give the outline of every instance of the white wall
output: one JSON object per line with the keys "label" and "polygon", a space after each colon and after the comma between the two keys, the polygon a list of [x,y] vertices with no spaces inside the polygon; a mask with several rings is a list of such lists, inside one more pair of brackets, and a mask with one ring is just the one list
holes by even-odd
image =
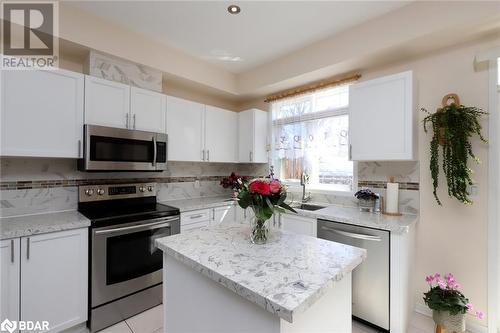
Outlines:
{"label": "white wall", "polygon": [[[417,228],[417,259],[415,271],[416,281],[415,293],[417,302],[423,304],[422,295],[428,288],[423,278],[427,274],[438,272],[452,272],[461,284],[465,294],[476,307],[486,311],[488,294],[487,287],[487,244],[488,146],[480,142],[477,138],[473,139],[473,150],[482,161],[481,165],[470,164],[475,171],[473,178],[479,185],[479,192],[472,206],[466,206],[447,196],[445,182],[441,174],[439,194],[444,206],[438,206],[432,194],[432,182],[429,169],[429,150],[430,134],[425,134],[420,125],[419,138],[420,181],[420,221]],[[485,42],[476,42],[431,55],[409,62],[380,69],[363,72],[363,80],[411,69],[418,82],[418,108],[424,107],[433,112],[439,106],[444,95],[453,91],[460,96],[462,104],[488,109],[488,70],[474,71],[474,57],[480,52],[499,44],[500,40]],[[483,133],[487,136],[488,132],[487,119],[483,121]],[[486,319],[477,323],[486,326]],[[420,120],[424,118],[424,113],[420,113]]]}

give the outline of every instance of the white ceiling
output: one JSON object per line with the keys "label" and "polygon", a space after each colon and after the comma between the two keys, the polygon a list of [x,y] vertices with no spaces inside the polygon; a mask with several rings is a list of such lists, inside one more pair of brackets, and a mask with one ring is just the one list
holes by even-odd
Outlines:
{"label": "white ceiling", "polygon": [[[233,2],[221,1],[75,1],[73,5],[108,20],[199,58],[223,67],[231,72],[240,73],[280,57],[322,39],[406,5],[410,1],[237,1]],[[227,12],[228,4],[238,4],[241,8],[241,13],[233,16]]]}

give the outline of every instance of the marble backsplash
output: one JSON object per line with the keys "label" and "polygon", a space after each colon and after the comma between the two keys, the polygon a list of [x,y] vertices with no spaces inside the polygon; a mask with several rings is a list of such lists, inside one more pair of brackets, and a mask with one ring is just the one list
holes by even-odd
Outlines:
{"label": "marble backsplash", "polygon": [[[77,209],[78,201],[78,186],[70,186],[68,187],[61,187],[30,189],[6,190],[0,191],[0,216],[2,217],[42,213]],[[231,192],[221,187],[218,181],[201,181],[199,182],[159,183],[157,187],[157,197],[159,201],[165,201],[170,200],[196,198],[208,196],[218,196],[225,195],[230,196]]]}
{"label": "marble backsplash", "polygon": [[[385,198],[386,192],[385,185],[391,176],[394,176],[396,182],[400,183],[399,200],[399,209],[401,213],[418,215],[419,209],[419,163],[415,161],[407,162],[358,162],[358,183],[360,187],[368,188]],[[359,201],[351,194],[333,194],[323,191],[313,192],[311,194],[311,201],[318,203],[329,204],[333,204],[348,207],[357,207]],[[294,201],[300,201],[302,196],[301,188],[289,188],[289,197]]]}
{"label": "marble backsplash", "polygon": [[77,171],[76,160],[64,159],[12,158],[2,158],[1,162],[0,177],[2,188],[0,192],[0,217],[76,209],[78,202],[78,183],[86,180],[90,181],[94,180],[114,182],[118,180],[122,182],[142,180],[153,179],[158,180],[158,200],[162,201],[210,196],[230,195],[230,191],[223,189],[219,184],[218,178],[228,175],[233,171],[237,172],[243,175],[264,176],[269,172],[266,164],[235,164],[184,162],[169,162],[167,171],[159,172],[91,173]]}
{"label": "marble backsplash", "polygon": [[[228,175],[232,171],[251,176],[263,176],[268,174],[268,164],[240,164],[181,162],[169,162],[168,170],[159,173],[141,172],[111,173],[89,173],[77,171],[76,160],[66,159],[19,158],[2,158],[0,166],[0,183],[3,184],[0,193],[0,216],[7,216],[76,209],[78,200],[77,183],[83,180],[99,180],[122,181],[151,178],[165,180],[158,182],[158,199],[161,201],[222,195],[231,193],[219,186],[218,178]],[[358,162],[358,181],[362,184],[378,184],[370,188],[375,192],[385,196],[383,185],[390,176],[395,176],[396,181],[406,184],[414,184],[410,189],[400,189],[400,212],[418,214],[419,208],[419,162]],[[357,200],[351,195],[339,195],[322,192],[312,192],[312,201],[352,207],[357,206]],[[55,184],[37,187],[29,184],[22,188],[22,182],[49,181]],[[290,197],[297,202],[301,199],[300,188],[290,188]],[[11,189],[8,184],[18,184]]]}

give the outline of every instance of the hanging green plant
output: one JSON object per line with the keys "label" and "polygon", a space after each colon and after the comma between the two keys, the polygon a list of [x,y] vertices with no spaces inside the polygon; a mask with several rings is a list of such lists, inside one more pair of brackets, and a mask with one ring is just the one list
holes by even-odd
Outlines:
{"label": "hanging green plant", "polygon": [[[440,206],[441,202],[437,194],[439,171],[439,145],[442,149],[442,167],[447,181],[448,195],[455,198],[465,204],[472,204],[467,187],[473,184],[472,176],[473,170],[468,167],[468,161],[469,155],[478,165],[481,161],[474,155],[470,141],[471,137],[475,134],[479,136],[480,140],[486,143],[487,141],[481,134],[480,118],[488,113],[477,107],[467,107],[460,104],[457,94],[448,94],[443,99],[443,106],[437,109],[436,113],[431,113],[424,108],[420,109],[428,114],[423,121],[424,130],[427,134],[429,127],[432,127],[433,133],[430,145],[430,167],[433,184],[433,195]],[[447,103],[451,100],[450,104]]]}

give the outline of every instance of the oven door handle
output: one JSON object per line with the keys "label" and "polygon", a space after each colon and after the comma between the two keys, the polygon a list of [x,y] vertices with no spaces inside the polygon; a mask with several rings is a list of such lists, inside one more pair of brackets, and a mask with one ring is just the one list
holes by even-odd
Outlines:
{"label": "oven door handle", "polygon": [[160,221],[161,222],[157,222],[132,226],[102,230],[97,230],[96,229],[95,234],[111,234],[120,232],[125,231],[135,231],[140,229],[149,230],[167,227],[171,227],[171,223],[170,222]]}

